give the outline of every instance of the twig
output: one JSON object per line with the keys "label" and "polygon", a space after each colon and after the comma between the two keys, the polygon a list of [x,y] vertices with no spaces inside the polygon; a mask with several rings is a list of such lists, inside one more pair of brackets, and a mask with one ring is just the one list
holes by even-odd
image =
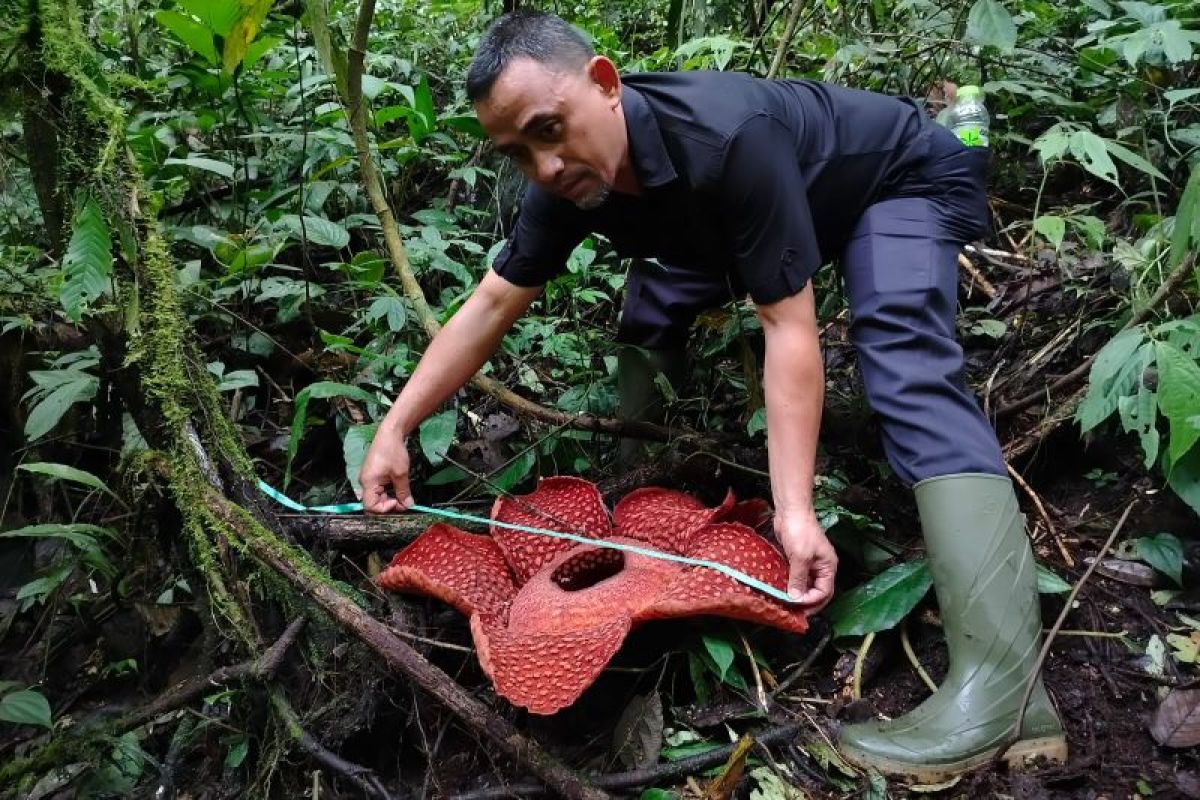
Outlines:
{"label": "twig", "polygon": [[1136,498],[1128,504],[1120,518],[1098,553],[1074,587],[1064,603],[1063,608],[1047,635],[1025,686],[1016,721],[1006,743],[998,751],[993,760],[998,762],[1013,744],[1019,740],[1026,713],[1026,709],[1043,668],[1050,649],[1067,616],[1070,612],[1081,589],[1090,577],[1118,536],[1137,501]]}
{"label": "twig", "polygon": [[958,264],[961,267],[990,299],[995,299],[998,293],[995,287],[963,253],[958,254]]}
{"label": "twig", "polygon": [[778,697],[807,672],[824,651],[833,638],[832,629],[824,635],[806,657],[803,662],[785,677],[778,685],[772,693],[772,697]]}
{"label": "twig", "polygon": [[908,634],[907,621],[904,621],[901,626],[900,636],[902,647],[907,657],[921,679],[931,692],[936,692],[938,687],[921,664],[914,651]]}
{"label": "twig", "polygon": [[[605,789],[622,790],[673,780],[692,774],[727,760],[736,747],[736,743],[711,750],[699,755],[638,770],[597,776],[594,780],[594,784]],[[529,782],[500,787],[491,787],[453,795],[451,800],[496,800],[515,797],[526,798],[546,793],[547,789],[543,785]],[[807,727],[806,722],[789,722],[752,736],[755,741],[764,746],[790,740]]]}
{"label": "twig", "polygon": [[802,12],[807,4],[801,0],[794,0],[785,25],[785,29],[778,44],[771,63],[766,74],[767,79],[775,78],[782,65],[787,50],[793,38]]}
{"label": "twig", "polygon": [[1069,568],[1075,568],[1075,562],[1060,537],[1046,509],[1039,496],[1017,471],[1011,465],[1006,462],[1006,467],[1013,480],[1027,493],[1034,504],[1051,537],[1057,546],[1061,555]]}
{"label": "twig", "polygon": [[347,761],[324,746],[304,728],[298,715],[279,689],[271,690],[272,705],[281,718],[288,733],[296,744],[318,762],[346,778],[360,789],[364,794],[384,800],[393,800],[394,796],[386,788],[376,773],[369,768]]}
{"label": "twig", "polygon": [[[1197,251],[1192,251],[1180,263],[1149,301],[1120,328],[1114,336],[1139,325],[1148,320],[1157,308],[1161,304],[1177,290],[1191,273],[1197,257]],[[1087,376],[1099,351],[1086,357],[1079,366],[1041,390],[1031,393],[997,409],[997,416],[1007,416],[1023,410],[1045,399],[1056,392]]]}

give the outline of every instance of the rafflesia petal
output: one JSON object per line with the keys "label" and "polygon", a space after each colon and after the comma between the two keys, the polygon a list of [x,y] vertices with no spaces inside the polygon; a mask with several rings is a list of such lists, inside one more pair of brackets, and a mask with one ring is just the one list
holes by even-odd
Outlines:
{"label": "rafflesia petal", "polygon": [[504,619],[517,590],[516,584],[499,548],[491,538],[467,533],[447,524],[436,523],[394,557],[389,566],[380,573],[377,579],[378,586],[392,591],[421,593],[437,597],[469,616],[474,613],[488,619]]}
{"label": "rafflesia petal", "polygon": [[[560,476],[542,479],[533,493],[522,496],[503,496],[496,498],[491,517],[496,521],[564,532],[596,538],[606,538],[611,531],[610,521],[600,493],[594,483],[571,477]],[[578,545],[573,541],[492,526],[492,535],[502,550],[520,586],[557,555]]]}
{"label": "rafflesia petal", "polygon": [[621,499],[614,508],[613,523],[616,535],[639,539],[654,548],[678,554],[686,551],[693,533],[702,526],[729,512],[735,507],[733,493],[728,493],[722,505],[716,508],[707,508],[697,499],[685,493],[658,487],[645,487],[633,491]]}
{"label": "rafflesia petal", "polygon": [[[690,565],[673,579],[650,609],[635,620],[654,619],[712,614],[764,624],[799,633],[807,631],[807,618],[802,608],[784,604],[713,569]],[[738,523],[708,524],[694,535],[687,557],[725,564],[779,589],[786,589],[789,569],[786,560],[776,548],[751,529]]]}

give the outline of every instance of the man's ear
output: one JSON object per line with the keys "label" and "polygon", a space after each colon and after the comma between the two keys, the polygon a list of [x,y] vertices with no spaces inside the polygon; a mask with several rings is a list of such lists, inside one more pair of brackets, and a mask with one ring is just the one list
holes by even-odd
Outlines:
{"label": "man's ear", "polygon": [[614,106],[620,101],[621,91],[621,82],[618,71],[614,63],[606,57],[597,55],[592,57],[586,67],[587,73],[590,79],[611,102]]}

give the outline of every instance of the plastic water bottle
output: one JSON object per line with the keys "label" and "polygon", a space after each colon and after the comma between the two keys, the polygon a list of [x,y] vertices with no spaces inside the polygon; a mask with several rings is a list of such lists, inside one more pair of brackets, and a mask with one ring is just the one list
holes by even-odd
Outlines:
{"label": "plastic water bottle", "polygon": [[962,143],[968,147],[987,147],[989,143],[989,135],[990,117],[983,100],[983,93],[979,86],[965,85],[958,88],[955,102],[948,110],[946,117],[946,124],[958,137]]}

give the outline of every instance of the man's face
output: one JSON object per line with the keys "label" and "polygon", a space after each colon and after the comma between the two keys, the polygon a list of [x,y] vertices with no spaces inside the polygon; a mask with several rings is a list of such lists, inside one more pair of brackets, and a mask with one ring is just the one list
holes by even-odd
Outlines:
{"label": "man's face", "polygon": [[547,190],[587,209],[599,205],[608,195],[627,152],[627,135],[620,103],[620,83],[615,67],[606,59],[597,56],[584,68],[573,70],[548,66],[526,58],[516,59],[499,75],[487,97],[476,103],[475,108],[482,125],[501,153],[511,158],[528,178]]}

